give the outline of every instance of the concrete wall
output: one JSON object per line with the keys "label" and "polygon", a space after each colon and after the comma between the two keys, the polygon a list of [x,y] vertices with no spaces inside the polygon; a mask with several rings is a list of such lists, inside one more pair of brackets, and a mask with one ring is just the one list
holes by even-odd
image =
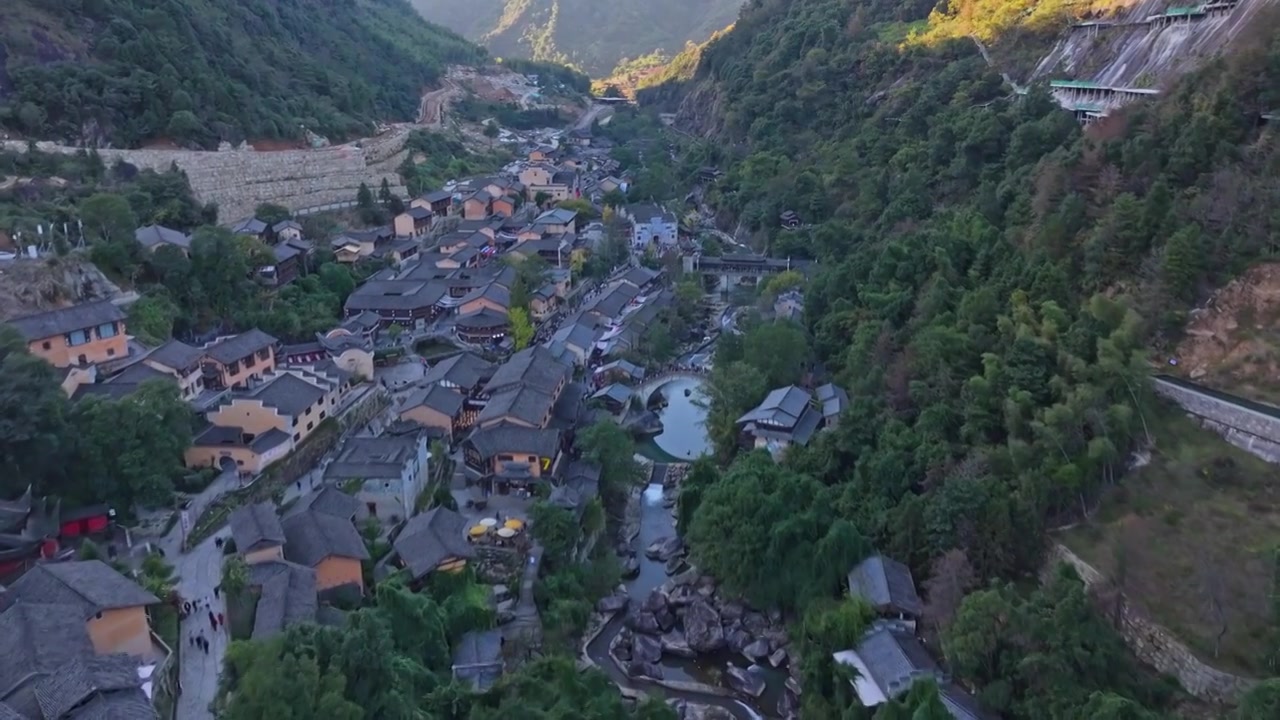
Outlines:
{"label": "concrete wall", "polygon": [[1216,432],[1232,444],[1271,463],[1280,463],[1280,419],[1221,398],[1198,392],[1160,378],[1153,378],[1153,387],[1158,394],[1170,399],[1196,418],[1203,426]]}
{"label": "concrete wall", "polygon": [[[404,143],[412,127],[398,126],[380,136],[329,148],[267,152],[247,150],[209,151],[172,150],[98,150],[108,165],[121,160],[143,169],[165,171],[175,164],[188,175],[196,198],[203,203],[215,202],[219,207],[219,222],[229,223],[252,215],[258,203],[271,202],[293,210],[355,201],[360,183],[366,183],[375,192],[385,177],[394,193],[405,197],[407,191],[395,170],[405,154]],[[36,148],[42,152],[73,154],[83,149],[41,141]],[[18,141],[7,141],[2,144],[6,151],[26,152],[27,143]]]}
{"label": "concrete wall", "polygon": [[245,564],[250,565],[266,562],[284,561],[283,549],[283,545],[275,545],[247,553],[243,557]]}
{"label": "concrete wall", "polygon": [[356,585],[362,594],[364,590],[362,570],[360,561],[352,558],[343,558],[331,556],[324,559],[315,567],[318,591],[323,591],[328,589],[345,585]]}
{"label": "concrete wall", "polygon": [[[1144,663],[1175,678],[1188,693],[1204,701],[1222,704],[1234,704],[1258,681],[1221,671],[1204,663],[1170,631],[1148,618],[1137,608],[1127,602],[1122,605],[1119,632],[1132,652]],[[1089,589],[1106,583],[1102,574],[1063,545],[1055,543],[1050,549],[1042,575],[1046,579],[1053,573],[1058,563],[1065,563],[1072,566]]]}
{"label": "concrete wall", "polygon": [[[59,335],[28,342],[28,350],[34,355],[43,359],[58,368],[64,368],[74,365],[90,363],[99,363],[128,356],[126,329],[123,322],[106,323],[114,327],[114,336],[102,337],[97,326],[84,329],[88,339],[85,343],[73,346],[68,343],[66,335]],[[85,359],[83,363],[79,359],[82,355]]]}

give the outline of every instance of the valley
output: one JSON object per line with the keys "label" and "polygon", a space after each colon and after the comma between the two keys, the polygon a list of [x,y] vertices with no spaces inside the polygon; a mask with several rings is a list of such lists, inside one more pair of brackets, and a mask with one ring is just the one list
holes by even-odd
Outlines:
{"label": "valley", "polygon": [[605,77],[621,62],[655,56],[671,58],[684,49],[686,42],[700,43],[735,22],[742,0],[692,0],[684,3],[667,0],[634,4],[585,2],[581,0],[486,0],[461,5],[450,0],[413,0],[414,5],[426,19],[443,25],[485,46],[495,57],[519,57],[571,64],[594,77]]}

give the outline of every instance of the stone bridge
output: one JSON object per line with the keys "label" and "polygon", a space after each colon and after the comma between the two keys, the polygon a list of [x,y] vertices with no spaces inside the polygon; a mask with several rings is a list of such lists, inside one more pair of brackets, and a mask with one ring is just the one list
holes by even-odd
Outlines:
{"label": "stone bridge", "polygon": [[721,286],[726,289],[734,283],[753,278],[758,284],[762,278],[769,277],[790,270],[806,271],[809,266],[809,261],[793,260],[789,258],[775,258],[751,254],[732,254],[721,256],[686,255],[682,258],[684,273],[698,273],[706,276],[719,278]]}
{"label": "stone bridge", "polygon": [[634,395],[639,398],[646,406],[655,391],[674,380],[682,378],[704,380],[709,376],[705,373],[694,370],[681,369],[664,371],[647,379],[634,391]]}

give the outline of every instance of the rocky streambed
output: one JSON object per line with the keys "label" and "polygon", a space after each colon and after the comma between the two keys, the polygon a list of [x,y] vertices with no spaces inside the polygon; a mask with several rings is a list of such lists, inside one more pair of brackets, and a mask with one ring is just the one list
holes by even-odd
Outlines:
{"label": "rocky streambed", "polygon": [[798,714],[800,687],[790,644],[779,614],[750,607],[721,588],[714,579],[689,566],[685,545],[675,534],[672,510],[674,496],[685,466],[673,466],[661,484],[653,483],[635,499],[632,518],[619,549],[631,579],[597,604],[596,633],[588,636],[583,657],[606,671],[624,691],[638,689],[665,697],[684,720],[773,717],[796,718]]}

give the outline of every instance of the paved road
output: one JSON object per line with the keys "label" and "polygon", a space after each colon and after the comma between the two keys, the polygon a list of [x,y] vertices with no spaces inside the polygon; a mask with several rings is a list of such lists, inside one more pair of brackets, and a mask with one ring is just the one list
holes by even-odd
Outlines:
{"label": "paved road", "polygon": [[535,542],[531,547],[522,576],[519,599],[514,609],[514,619],[504,632],[509,636],[523,636],[528,648],[541,646],[542,629],[534,595],[534,587],[538,577],[543,548]]}
{"label": "paved road", "polygon": [[[181,720],[211,720],[215,717],[208,708],[217,695],[219,675],[230,638],[223,627],[213,633],[208,618],[208,611],[201,609],[182,623],[180,638],[182,647],[180,675],[182,690],[179,700],[177,717]],[[230,538],[230,530],[226,527],[186,553],[181,553],[182,529],[180,524],[159,543],[173,563],[179,579],[178,590],[183,598],[209,602],[213,612],[226,614],[224,599],[214,597],[213,589],[220,583],[223,555],[216,542],[217,538]],[[289,485],[284,494],[285,502],[309,490],[319,479],[320,474],[318,468],[302,478],[301,485]],[[211,642],[208,655],[191,645],[188,639],[200,633]],[[205,501],[205,505],[222,492],[213,493],[214,488],[212,484],[201,496],[212,493]],[[224,481],[225,473],[215,483]]]}

